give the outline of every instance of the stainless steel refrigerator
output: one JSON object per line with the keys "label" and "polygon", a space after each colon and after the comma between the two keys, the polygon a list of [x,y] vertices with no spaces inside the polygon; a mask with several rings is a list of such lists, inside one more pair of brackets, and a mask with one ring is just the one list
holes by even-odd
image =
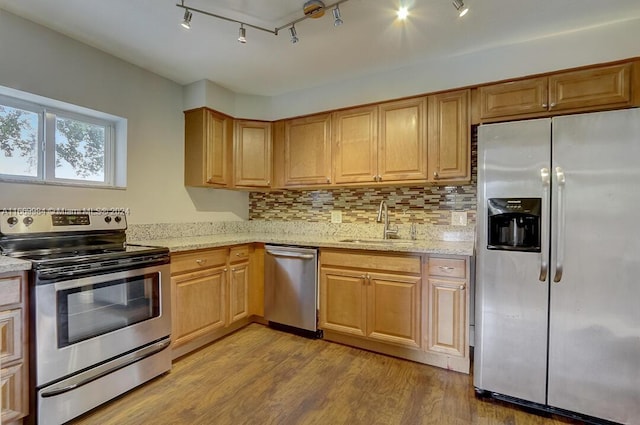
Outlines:
{"label": "stainless steel refrigerator", "polygon": [[474,367],[474,385],[478,393],[565,414],[576,414],[627,424],[640,424],[640,108],[479,126],[478,132],[478,200],[476,262],[476,333]]}

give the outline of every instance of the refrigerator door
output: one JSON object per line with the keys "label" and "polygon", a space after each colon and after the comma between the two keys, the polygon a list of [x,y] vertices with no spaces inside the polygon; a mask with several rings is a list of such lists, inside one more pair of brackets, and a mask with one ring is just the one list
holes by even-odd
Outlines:
{"label": "refrigerator door", "polygon": [[626,424],[640,424],[640,258],[640,189],[640,109],[567,116],[553,119],[553,174],[557,187],[552,190],[552,217],[557,217],[556,236],[551,242],[553,254],[551,272],[548,404],[552,406]]}
{"label": "refrigerator door", "polygon": [[544,180],[550,166],[550,145],[551,123],[549,119],[484,125],[479,127],[478,158],[478,195],[476,263],[476,344],[474,350],[474,385],[478,390],[489,391],[539,403],[545,403],[547,355],[548,280],[546,272],[540,281],[543,263],[548,260],[548,243],[543,242],[542,253],[495,250],[487,250],[487,203],[489,198],[543,198],[542,233],[548,238],[549,189]]}

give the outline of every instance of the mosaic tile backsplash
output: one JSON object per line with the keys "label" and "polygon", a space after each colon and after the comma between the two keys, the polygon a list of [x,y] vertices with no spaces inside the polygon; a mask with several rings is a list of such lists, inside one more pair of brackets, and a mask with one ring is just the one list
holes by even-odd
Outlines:
{"label": "mosaic tile backsplash", "polygon": [[261,192],[250,192],[249,220],[291,220],[311,222],[331,222],[331,210],[341,210],[343,223],[370,223],[375,221],[380,202],[386,199],[390,213],[390,220],[394,223],[407,224],[413,222],[420,224],[450,225],[452,211],[467,211],[468,224],[475,224],[477,175],[477,131],[473,126],[471,141],[471,164],[472,178],[470,184],[459,186],[433,186],[362,188],[349,188],[318,190],[296,190]]}

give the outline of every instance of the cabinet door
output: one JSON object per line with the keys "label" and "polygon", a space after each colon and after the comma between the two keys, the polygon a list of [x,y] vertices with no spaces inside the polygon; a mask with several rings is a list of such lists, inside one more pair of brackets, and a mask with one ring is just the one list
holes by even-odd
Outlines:
{"label": "cabinet door", "polygon": [[330,114],[324,114],[289,120],[285,122],[284,157],[284,186],[293,186],[324,185],[331,183],[331,125]]}
{"label": "cabinet door", "polygon": [[230,182],[230,152],[232,133],[232,118],[205,108],[201,108],[185,112],[185,186],[208,186],[227,187]]}
{"label": "cabinet door", "polygon": [[0,363],[5,364],[22,359],[22,340],[23,336],[22,325],[22,309],[13,309],[15,310],[0,311]]}
{"label": "cabinet door", "polygon": [[261,187],[268,188],[271,183],[271,163],[272,159],[271,150],[272,137],[271,132],[271,123],[265,122],[237,120],[235,123],[234,142],[234,184],[238,187]]}
{"label": "cabinet door", "polygon": [[249,262],[245,262],[232,265],[230,269],[229,284],[229,314],[228,325],[240,319],[247,317],[249,309],[248,304],[249,278]]}
{"label": "cabinet door", "polygon": [[225,326],[225,306],[226,302],[225,291],[227,279],[226,266],[203,271],[172,277],[172,296],[173,304],[172,323],[173,327],[172,336],[174,347],[179,346],[211,331]]}
{"label": "cabinet door", "polygon": [[540,113],[546,113],[548,108],[547,105],[548,81],[548,77],[541,77],[484,86],[479,88],[480,106],[480,119],[502,118]]}
{"label": "cabinet door", "polygon": [[334,175],[334,183],[352,183],[375,182],[377,174],[377,106],[371,106],[334,112],[332,116],[332,144]]}
{"label": "cabinet door", "polygon": [[470,122],[469,105],[470,93],[469,89],[429,96],[428,101],[428,108],[429,122],[428,126],[429,142],[428,159],[430,180],[439,181],[470,179],[470,138],[469,134]]}
{"label": "cabinet door", "polygon": [[366,336],[366,278],[364,273],[353,272],[342,270],[338,270],[322,267],[320,279],[320,328],[327,330],[332,330],[359,336]]}
{"label": "cabinet door", "polygon": [[420,315],[420,277],[371,273],[368,282],[368,301],[367,305],[368,315],[368,337],[384,342],[398,344],[415,348],[420,348],[420,325],[419,321]]}
{"label": "cabinet door", "polygon": [[631,105],[631,63],[570,72],[549,76],[549,109],[553,111],[596,109],[598,107],[615,107]]}
{"label": "cabinet door", "polygon": [[16,420],[25,416],[28,414],[26,372],[25,365],[21,363],[17,365],[1,369],[0,370],[1,418],[0,423],[11,423]]}
{"label": "cabinet door", "polygon": [[379,106],[379,123],[378,168],[377,181],[382,182],[411,181],[427,181],[427,146],[426,123],[426,98],[417,98],[394,102],[384,103]]}
{"label": "cabinet door", "polygon": [[466,357],[466,346],[465,341],[467,325],[466,306],[467,298],[466,281],[460,280],[430,279],[429,283],[430,295],[430,309],[429,326],[427,338],[427,349],[433,351],[461,357]]}

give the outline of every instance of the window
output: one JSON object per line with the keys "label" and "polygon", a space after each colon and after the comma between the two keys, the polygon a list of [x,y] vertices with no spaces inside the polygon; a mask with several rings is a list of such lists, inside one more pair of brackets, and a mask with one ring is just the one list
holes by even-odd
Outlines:
{"label": "window", "polygon": [[61,104],[68,107],[62,110],[60,102],[51,101],[49,105],[0,95],[0,179],[9,181],[107,187],[123,187],[126,167],[126,120],[71,105]]}

